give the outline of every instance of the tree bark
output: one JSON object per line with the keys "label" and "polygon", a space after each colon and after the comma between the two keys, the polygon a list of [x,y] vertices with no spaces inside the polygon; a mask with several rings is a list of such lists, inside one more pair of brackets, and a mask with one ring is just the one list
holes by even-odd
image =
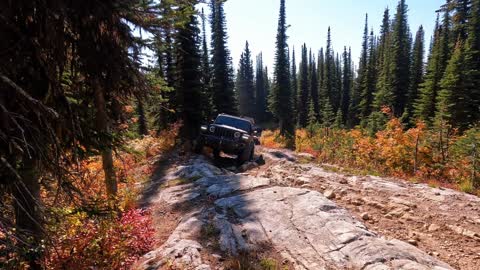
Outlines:
{"label": "tree bark", "polygon": [[[110,145],[102,148],[101,152],[103,168],[105,176],[105,182],[107,195],[110,197],[114,197],[117,193],[117,181],[113,161],[113,153],[112,149]],[[95,90],[94,97],[95,95],[96,119],[96,128],[99,133],[108,134],[109,132],[108,117],[106,109],[106,105],[104,93],[97,82],[94,86]]]}
{"label": "tree bark", "polygon": [[40,185],[38,177],[38,161],[31,157],[24,157],[19,174],[22,180],[16,181],[13,191],[13,195],[15,199],[14,208],[17,233],[19,238],[25,240],[19,245],[23,246],[22,250],[26,250],[25,259],[28,261],[30,269],[42,269],[39,260],[41,258],[41,254],[31,250],[37,250],[36,247],[38,247],[43,236],[43,222],[41,213],[40,194]]}

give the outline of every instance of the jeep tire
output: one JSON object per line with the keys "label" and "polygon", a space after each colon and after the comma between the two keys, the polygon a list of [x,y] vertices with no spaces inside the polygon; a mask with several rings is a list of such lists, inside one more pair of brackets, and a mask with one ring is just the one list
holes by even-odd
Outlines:
{"label": "jeep tire", "polygon": [[253,143],[250,144],[238,154],[237,161],[238,165],[241,165],[248,161],[249,161],[253,160],[254,156],[254,149],[255,147]]}

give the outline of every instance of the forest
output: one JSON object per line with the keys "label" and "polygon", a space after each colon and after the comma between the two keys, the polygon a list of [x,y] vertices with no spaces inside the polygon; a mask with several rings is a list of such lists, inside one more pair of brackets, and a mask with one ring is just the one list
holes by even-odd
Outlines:
{"label": "forest", "polygon": [[[410,30],[406,0],[400,0],[394,9],[385,9],[382,22],[371,22],[366,14],[362,41],[361,57],[354,60],[348,43],[342,51],[334,51],[330,27],[326,24],[327,40],[318,42],[325,46],[295,48],[288,43],[289,29],[285,0],[279,0],[278,29],[275,41],[275,59],[273,68],[265,66],[262,54],[254,55],[248,41],[238,63],[233,64],[228,44],[228,27],[223,0],[156,0],[14,1],[6,0],[0,4],[0,269],[127,269],[152,248],[155,231],[150,213],[136,200],[141,194],[137,184],[148,181],[155,168],[145,159],[163,155],[179,148],[186,152],[192,149],[202,124],[208,123],[220,113],[252,117],[265,129],[261,140],[264,147],[285,148],[312,154],[319,163],[337,164],[357,173],[402,177],[413,181],[451,188],[479,195],[480,182],[480,0],[447,0],[438,10],[434,33],[425,33],[423,26]],[[155,66],[147,65],[142,60],[147,50],[155,60]],[[373,32],[371,24],[381,24],[380,33]],[[432,37],[430,45],[425,43],[428,36]]]}

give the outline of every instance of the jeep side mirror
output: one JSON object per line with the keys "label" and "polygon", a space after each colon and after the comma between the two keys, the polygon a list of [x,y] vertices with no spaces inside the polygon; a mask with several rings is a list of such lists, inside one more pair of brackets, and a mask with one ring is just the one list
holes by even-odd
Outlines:
{"label": "jeep side mirror", "polygon": [[254,134],[257,135],[261,135],[262,131],[262,129],[258,127],[255,127],[253,131]]}

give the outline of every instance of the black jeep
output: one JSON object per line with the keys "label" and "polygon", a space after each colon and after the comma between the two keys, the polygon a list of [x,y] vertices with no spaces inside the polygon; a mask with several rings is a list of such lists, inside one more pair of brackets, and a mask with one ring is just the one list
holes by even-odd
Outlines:
{"label": "black jeep", "polygon": [[258,138],[261,130],[255,127],[253,119],[237,117],[225,114],[219,114],[213,124],[201,126],[201,134],[197,140],[197,144],[195,149],[197,153],[201,152],[204,146],[212,148],[215,159],[219,157],[222,151],[227,154],[237,155],[237,160],[240,165],[247,161],[253,160],[255,145],[260,143]]}

